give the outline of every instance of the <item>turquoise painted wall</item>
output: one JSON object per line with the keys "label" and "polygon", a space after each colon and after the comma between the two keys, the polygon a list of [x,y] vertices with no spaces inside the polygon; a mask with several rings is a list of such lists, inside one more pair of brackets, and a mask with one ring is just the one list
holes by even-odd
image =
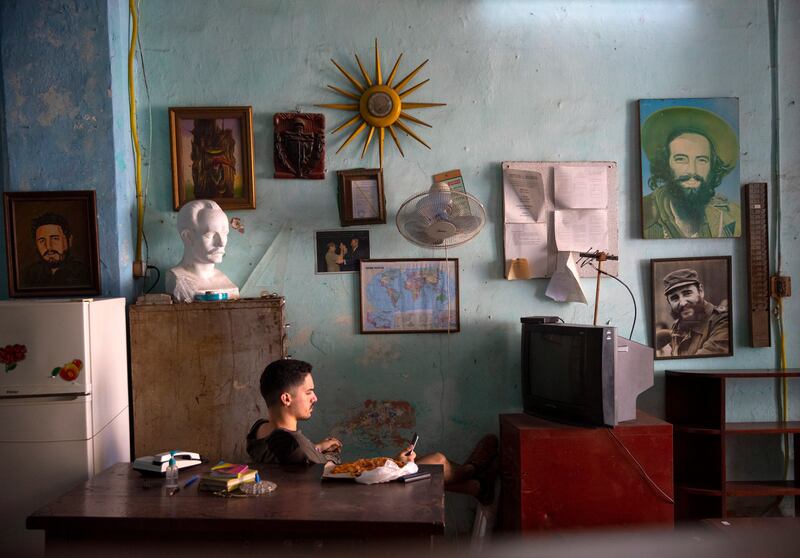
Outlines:
{"label": "turquoise painted wall", "polygon": [[[507,282],[502,277],[502,207],[500,162],[507,160],[613,160],[619,163],[620,274],[637,296],[640,316],[633,338],[647,343],[650,314],[649,258],[732,254],[734,271],[735,357],[657,363],[656,387],[639,400],[644,409],[663,414],[663,368],[740,368],[776,366],[777,350],[747,348],[745,253],[743,240],[640,241],[640,184],[636,100],[643,98],[735,96],[740,98],[741,180],[774,182],[771,172],[771,125],[774,108],[780,112],[783,273],[800,278],[796,241],[799,230],[800,119],[796,102],[800,73],[793,61],[800,31],[800,8],[796,2],[780,2],[778,37],[780,88],[775,108],[770,94],[770,39],[767,1],[437,1],[141,1],[141,36],[150,95],[145,94],[140,64],[136,97],[149,187],[146,223],[151,263],[166,271],[181,255],[172,205],[167,107],[253,105],[257,210],[229,213],[244,220],[245,234],[232,232],[222,269],[250,294],[274,290],[287,298],[290,353],[314,363],[321,405],[306,430],[314,438],[333,432],[343,437],[351,453],[389,452],[414,429],[421,433],[420,452],[440,449],[459,460],[480,433],[497,430],[497,413],[519,410],[519,316],[556,313],[569,322],[590,323],[591,306],[552,303],[544,295],[546,280]],[[404,52],[401,74],[430,57],[419,78],[432,78],[411,100],[444,101],[448,106],[418,113],[434,127],[419,130],[431,151],[404,137],[405,159],[389,144],[384,171],[389,224],[370,228],[373,257],[442,257],[405,242],[392,223],[401,201],[428,187],[433,173],[460,167],[468,189],[486,205],[488,225],[474,241],[447,254],[459,258],[461,275],[461,332],[448,335],[358,335],[358,277],[314,275],[314,231],[339,228],[334,170],[378,165],[374,149],[361,161],[357,146],[334,155],[342,136],[329,138],[328,177],[322,181],[272,180],[272,114],[291,110],[316,111],[315,103],[340,101],[325,85],[347,86],[329,61],[333,57],[355,74],[354,52],[369,62],[374,38],[379,37],[385,68]],[[130,165],[124,144],[126,112],[124,88],[125,2],[5,2],[2,11],[5,190],[57,188],[82,184],[111,189],[118,205],[100,211],[105,244],[104,259],[118,254],[120,293],[129,277],[130,207]],[[766,382],[732,388],[729,398],[736,418],[775,417],[776,386]],[[605,279],[599,317],[627,333],[633,316],[629,296],[619,285]],[[789,366],[798,366],[800,321],[796,295],[785,303]],[[746,464],[774,471],[775,464],[753,453]],[[325,110],[330,127],[344,121],[343,113]],[[84,114],[99,118],[93,133],[86,132]],[[800,416],[800,397],[794,392],[791,414]],[[56,51],[75,53],[66,62]],[[45,94],[55,87],[57,104]]]}
{"label": "turquoise painted wall", "polygon": [[[647,241],[638,239],[640,188],[636,100],[642,98],[734,96],[741,98],[741,182],[770,181],[771,131],[768,12],[766,2],[395,2],[173,2],[142,3],[141,34],[153,111],[152,181],[146,222],[153,263],[164,269],[178,262],[181,251],[171,207],[167,106],[253,105],[258,209],[231,213],[245,221],[245,234],[232,233],[222,268],[237,284],[284,294],[291,327],[290,353],[316,364],[321,404],[308,430],[317,435],[336,430],[362,451],[395,444],[394,438],[416,429],[423,433],[421,451],[440,447],[460,459],[479,432],[497,429],[497,412],[519,410],[519,316],[556,313],[569,322],[591,322],[591,306],[552,303],[544,295],[547,281],[509,282],[502,279],[502,208],[500,163],[505,160],[613,160],[619,163],[621,276],[636,294],[640,313],[633,338],[647,342],[650,313],[649,257],[732,255],[734,259],[735,357],[668,362],[670,367],[769,367],[776,364],[775,350],[746,347],[744,244],[741,240]],[[314,103],[341,101],[325,85],[348,86],[328,59],[333,58],[357,74],[353,53],[370,62],[374,37],[379,37],[385,68],[402,52],[401,76],[430,57],[419,77],[432,79],[412,100],[446,101],[447,107],[418,112],[434,129],[419,129],[432,151],[405,137],[405,159],[388,144],[384,173],[390,224],[370,227],[372,257],[441,257],[445,254],[417,248],[401,238],[391,221],[403,199],[428,187],[433,173],[460,167],[468,188],[488,209],[488,225],[473,242],[448,253],[459,259],[461,274],[461,333],[446,335],[358,335],[358,276],[313,274],[314,231],[338,228],[335,170],[378,165],[374,148],[361,160],[358,146],[334,156],[343,136],[329,137],[326,181],[283,181],[273,179],[272,114],[290,110],[316,111]],[[368,401],[411,402],[416,427],[357,429]],[[599,316],[628,333],[633,313],[629,297],[619,285],[604,280]],[[762,402],[751,396],[752,386],[734,396],[759,416],[774,414],[772,384],[758,387]],[[657,386],[642,398],[644,408],[663,413],[663,362],[658,364]],[[344,113],[324,109],[330,128],[344,121]],[[146,98],[139,89],[140,120],[146,117]],[[376,406],[379,411],[390,415],[397,406]],[[592,281],[584,281],[591,297]]]}
{"label": "turquoise painted wall", "polygon": [[[127,16],[120,20],[119,13],[120,0],[108,3],[102,0],[80,0],[70,3],[13,1],[3,2],[0,11],[2,19],[2,58],[4,114],[3,124],[4,162],[3,191],[16,192],[51,190],[96,190],[102,292],[104,296],[131,296],[134,289],[131,267],[131,196],[129,187],[130,145],[127,141],[127,117],[120,106],[127,103],[127,89],[124,81],[120,83],[119,69],[120,54],[125,58],[126,50],[120,51],[119,37],[125,43],[127,35]],[[6,261],[4,257],[0,267],[0,292],[7,297]],[[109,16],[124,25],[123,33],[109,27]],[[116,75],[112,77],[112,68],[116,65]]]}

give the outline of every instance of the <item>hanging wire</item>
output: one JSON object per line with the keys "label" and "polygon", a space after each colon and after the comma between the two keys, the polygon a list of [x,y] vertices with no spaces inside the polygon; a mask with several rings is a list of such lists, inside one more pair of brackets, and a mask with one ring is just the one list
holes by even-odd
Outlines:
{"label": "hanging wire", "polygon": [[588,265],[600,273],[612,278],[624,286],[631,298],[634,310],[633,321],[630,332],[628,339],[632,339],[638,314],[636,300],[631,290],[626,283],[614,275],[610,274],[594,265],[587,257],[581,264],[581,267]]}

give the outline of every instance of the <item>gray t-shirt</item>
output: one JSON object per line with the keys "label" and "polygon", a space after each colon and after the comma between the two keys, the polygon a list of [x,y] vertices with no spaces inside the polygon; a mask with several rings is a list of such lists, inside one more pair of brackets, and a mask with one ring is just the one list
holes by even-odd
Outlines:
{"label": "gray t-shirt", "polygon": [[329,461],[336,463],[340,462],[339,452],[322,453],[317,450],[314,445],[300,430],[292,431],[277,427],[266,438],[257,438],[256,434],[260,426],[269,422],[264,419],[259,419],[252,426],[246,437],[246,447],[248,455],[255,463],[276,464],[323,464]]}

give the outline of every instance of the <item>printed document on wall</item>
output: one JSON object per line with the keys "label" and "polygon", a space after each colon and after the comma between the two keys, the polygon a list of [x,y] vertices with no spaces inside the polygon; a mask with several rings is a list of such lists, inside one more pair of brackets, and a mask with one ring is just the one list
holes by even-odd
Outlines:
{"label": "printed document on wall", "polygon": [[547,287],[545,295],[558,302],[580,302],[586,304],[587,302],[580,280],[574,258],[574,254],[570,252],[559,252],[557,258],[557,263],[556,270],[553,274]]}
{"label": "printed document on wall", "polygon": [[606,209],[608,192],[607,169],[604,164],[589,166],[556,166],[554,170],[554,190],[555,206],[560,209],[576,209],[587,208]]}
{"label": "printed document on wall", "polygon": [[540,172],[515,169],[504,169],[503,174],[505,222],[541,222],[545,220],[545,194],[543,177]]}
{"label": "printed document on wall", "polygon": [[570,210],[554,210],[554,231],[557,248],[559,252],[583,252],[591,250],[609,251],[609,241],[607,217],[607,211],[599,209],[574,209]]}
{"label": "printed document on wall", "polygon": [[528,261],[530,271],[535,275],[546,273],[548,260],[547,223],[510,223],[505,225],[504,243],[505,255],[506,260],[511,260],[522,257]]}

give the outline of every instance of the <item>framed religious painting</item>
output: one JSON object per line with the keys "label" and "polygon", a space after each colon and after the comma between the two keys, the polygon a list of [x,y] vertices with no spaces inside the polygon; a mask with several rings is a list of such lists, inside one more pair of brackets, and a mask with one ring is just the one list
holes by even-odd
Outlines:
{"label": "framed religious painting", "polygon": [[362,259],[360,263],[360,333],[447,333],[460,331],[458,259]]}
{"label": "framed religious painting", "polygon": [[196,199],[211,199],[224,209],[252,209],[256,208],[252,120],[252,107],[170,107],[169,112],[170,136],[173,185],[173,206],[176,211],[187,202]]}
{"label": "framed religious painting", "polygon": [[735,98],[699,98],[695,99],[651,99],[639,101],[642,190],[642,233],[644,239],[703,238],[740,237],[742,225],[739,171],[739,100]]}
{"label": "framed religious painting", "polygon": [[4,194],[9,296],[14,297],[81,296],[92,296],[100,293],[100,278],[95,191],[81,191],[39,192],[16,192]]}
{"label": "framed religious painting", "polygon": [[731,256],[726,256],[685,258],[651,259],[652,301],[652,326],[651,331],[656,359],[673,359],[733,356],[732,322]]}
{"label": "framed religious painting", "polygon": [[372,224],[386,224],[386,212],[382,169],[353,169],[352,170],[338,171],[338,200],[341,226],[354,226]]}

